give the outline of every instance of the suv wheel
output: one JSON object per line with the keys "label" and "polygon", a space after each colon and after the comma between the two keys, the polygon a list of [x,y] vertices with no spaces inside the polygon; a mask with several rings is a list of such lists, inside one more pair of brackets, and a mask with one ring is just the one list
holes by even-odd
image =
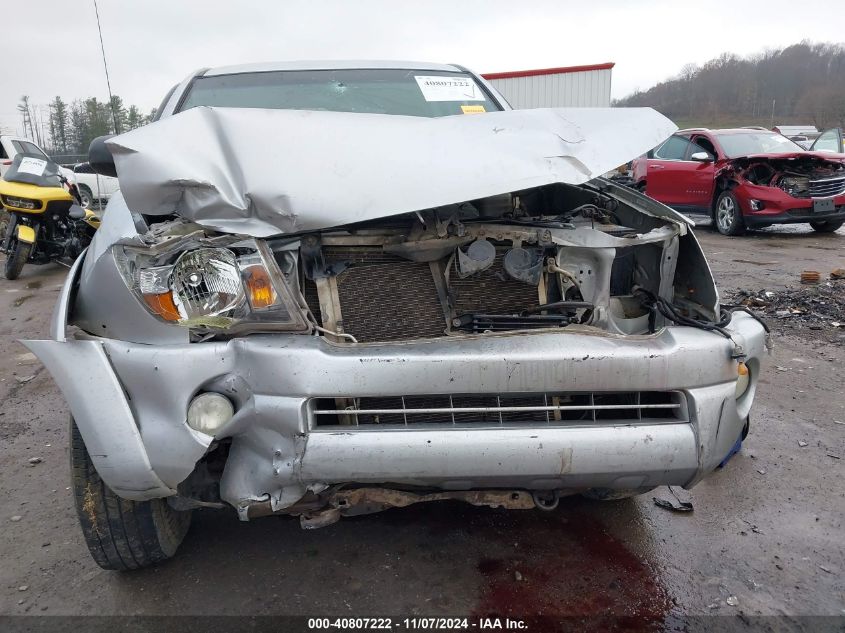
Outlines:
{"label": "suv wheel", "polygon": [[814,231],[822,233],[832,233],[838,230],[845,222],[841,220],[835,221],[827,220],[829,221],[823,221],[809,222]]}
{"label": "suv wheel", "polygon": [[101,479],[95,469],[78,428],[71,418],[70,439],[71,449],[70,454],[72,485],[76,510],[86,543],[93,558],[100,567],[110,570],[129,570],[148,566],[172,557],[183,539],[190,525],[191,511],[177,511],[170,507],[165,499],[156,499],[140,502],[130,501],[117,496]]}
{"label": "suv wheel", "polygon": [[729,191],[724,191],[718,197],[715,204],[714,219],[716,228],[720,234],[731,236],[741,235],[745,230],[745,225],[742,216],[741,208],[735,195]]}

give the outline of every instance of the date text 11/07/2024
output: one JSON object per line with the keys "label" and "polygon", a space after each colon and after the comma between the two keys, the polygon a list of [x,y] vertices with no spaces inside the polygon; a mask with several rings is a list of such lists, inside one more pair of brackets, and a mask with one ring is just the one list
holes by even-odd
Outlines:
{"label": "date text 11/07/2024", "polygon": [[387,631],[404,629],[413,630],[527,630],[528,626],[525,621],[518,619],[491,617],[474,618],[420,617],[395,619],[391,618],[380,618],[353,617],[349,618],[308,618],[308,630],[329,630],[333,629],[367,631],[385,630]]}

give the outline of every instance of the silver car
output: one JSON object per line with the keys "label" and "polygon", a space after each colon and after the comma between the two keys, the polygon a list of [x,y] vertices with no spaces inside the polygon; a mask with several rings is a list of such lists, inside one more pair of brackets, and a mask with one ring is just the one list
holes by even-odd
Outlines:
{"label": "silver car", "polygon": [[687,218],[600,175],[657,145],[676,128],[652,109],[511,109],[485,80],[459,66],[398,62],[296,63],[200,70],[169,93],[154,124],[93,144],[90,161],[100,173],[121,177],[94,241],[68,275],[52,324],[51,340],[25,342],[48,367],[71,408],[73,485],[79,517],[92,556],[104,568],[128,570],[173,556],[196,508],[231,508],[242,521],[269,514],[296,515],[304,528],[322,527],[344,517],[443,499],[514,509],[553,509],[563,494],[615,500],[665,484],[692,487],[728,457],[745,434],[767,340],[765,326],[749,313],[720,306],[713,278]]}

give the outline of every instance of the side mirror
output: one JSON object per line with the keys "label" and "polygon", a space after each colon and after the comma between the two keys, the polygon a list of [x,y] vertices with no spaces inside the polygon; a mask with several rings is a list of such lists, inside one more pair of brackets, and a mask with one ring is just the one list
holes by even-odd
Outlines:
{"label": "side mirror", "polygon": [[708,153],[703,151],[699,152],[692,153],[690,157],[692,161],[700,162],[704,163],[713,161],[713,157]]}
{"label": "side mirror", "polygon": [[88,154],[89,163],[94,172],[104,176],[116,177],[117,173],[113,157],[105,144],[106,141],[115,135],[106,135],[95,138],[91,143],[89,147]]}

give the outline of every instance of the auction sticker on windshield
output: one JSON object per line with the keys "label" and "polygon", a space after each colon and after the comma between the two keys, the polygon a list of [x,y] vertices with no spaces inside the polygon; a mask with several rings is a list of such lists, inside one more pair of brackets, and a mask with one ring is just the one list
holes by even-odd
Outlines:
{"label": "auction sticker on windshield", "polygon": [[23,157],[17,169],[18,173],[24,173],[39,176],[43,175],[47,165],[47,161],[40,159],[27,157]]}
{"label": "auction sticker on windshield", "polygon": [[466,77],[433,76],[414,76],[426,101],[432,102],[443,101],[484,101],[485,97],[478,85],[470,78]]}

